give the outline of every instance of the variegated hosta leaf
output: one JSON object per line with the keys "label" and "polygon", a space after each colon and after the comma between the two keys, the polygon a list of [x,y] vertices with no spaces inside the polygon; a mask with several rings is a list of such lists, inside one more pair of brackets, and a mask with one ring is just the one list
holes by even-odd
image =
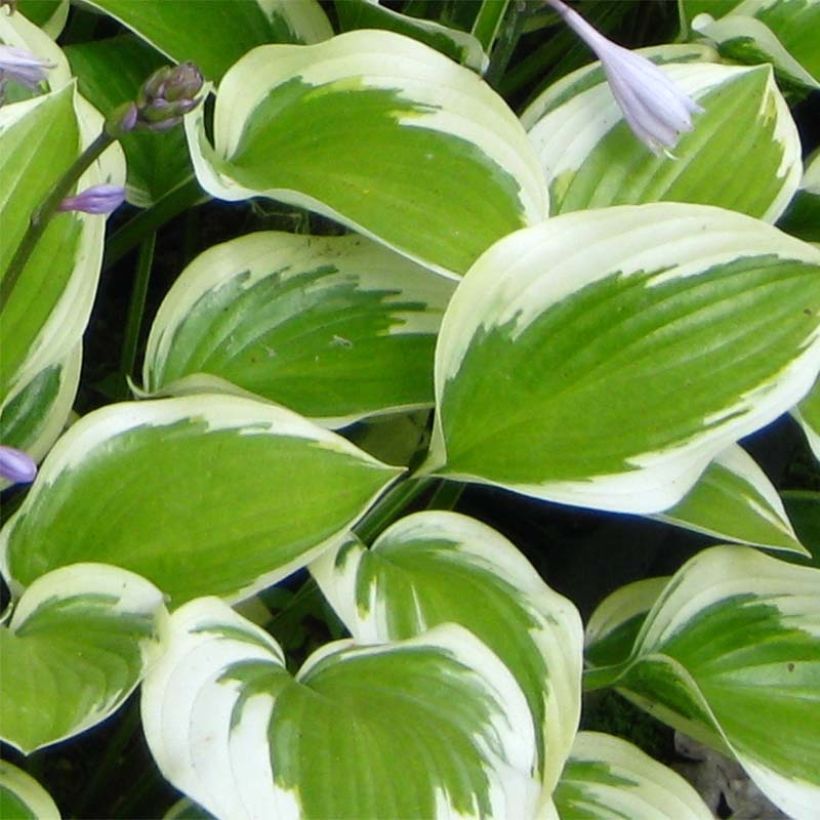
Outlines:
{"label": "variegated hosta leaf", "polygon": [[620,587],[604,599],[596,608],[590,617],[585,630],[585,658],[597,667],[619,664],[629,658],[647,614],[651,609],[669,582],[670,577],[654,577],[639,580]]}
{"label": "variegated hosta leaf", "polygon": [[[104,217],[73,212],[56,214],[14,283],[8,268],[33,214],[56,182],[78,156],[84,143],[73,86],[66,86],[59,91],[0,108],[0,223],[3,227],[3,240],[0,244],[0,274],[3,284],[0,342],[4,353],[0,362],[0,403],[4,401],[80,341],[95,293],[102,252]],[[82,188],[102,181],[99,166],[92,166],[79,182]]]}
{"label": "variegated hosta leaf", "polygon": [[662,820],[669,817],[678,820],[711,820],[713,815],[698,794],[680,775],[655,760],[627,741],[604,733],[584,731],[576,736],[570,755],[553,796],[559,817],[566,820],[623,817],[632,820]]}
{"label": "variegated hosta leaf", "polygon": [[700,553],[675,574],[646,618],[629,661],[613,670],[592,670],[592,676],[608,675],[618,690],[670,725],[717,748],[728,747],[758,786],[781,810],[795,817],[810,817],[820,803],[820,570],[793,565],[740,546],[719,546]]}
{"label": "variegated hosta leaf", "polygon": [[269,635],[211,597],[190,602],[173,614],[166,652],[145,681],[142,692],[143,724],[149,747],[162,773],[172,784],[216,816],[233,818],[426,817],[529,817],[538,787],[531,774],[536,758],[534,733],[526,701],[510,672],[488,648],[466,630],[453,624],[438,627],[416,638],[392,644],[357,647],[347,640],[331,644],[311,655],[294,680],[287,671],[281,649]]}
{"label": "variegated hosta leaf", "polygon": [[671,203],[623,206],[560,216],[502,239],[478,260],[457,290],[445,313],[436,352],[435,381],[438,414],[426,471],[496,485],[544,499],[619,511],[646,513],[660,512],[680,501],[712,459],[732,442],[768,423],[800,400],[814,382],[820,357],[820,252],[750,217],[717,208]]}
{"label": "variegated hosta leaf", "polygon": [[450,512],[423,512],[400,519],[381,535],[369,551],[358,541],[349,541],[333,553],[328,552],[311,565],[311,573],[356,640],[363,643],[395,641],[417,636],[433,626],[449,622],[463,625],[494,651],[513,673],[527,698],[536,728],[543,786],[546,796],[551,793],[577,729],[580,707],[582,628],[579,615],[572,603],[549,588],[519,551],[499,533],[473,519]]}
{"label": "variegated hosta leaf", "polygon": [[733,445],[717,456],[682,500],[672,508],[656,516],[660,520],[720,538],[753,545],[807,554],[794,531],[778,494],[763,471],[741,447]]}
{"label": "variegated hosta leaf", "polygon": [[693,30],[719,47],[722,54],[733,60],[743,63],[771,63],[780,81],[788,85],[802,86],[804,90],[820,90],[820,84],[817,80],[790,52],[767,25],[754,17],[733,13],[716,20],[708,14],[698,15],[692,22]]}
{"label": "variegated hosta leaf", "polygon": [[484,73],[489,63],[489,58],[478,39],[472,34],[447,26],[435,21],[400,13],[381,4],[380,0],[345,0],[335,5],[342,30],[371,29],[389,30],[410,37],[428,45],[452,59],[480,73]]}
{"label": "variegated hosta leaf", "polygon": [[4,760],[0,760],[0,817],[10,820],[60,820],[59,810],[48,792],[33,778],[29,774]]}
{"label": "variegated hosta leaf", "polygon": [[233,63],[254,47],[270,42],[304,43],[317,42],[333,35],[331,27],[317,0],[229,0],[185,0],[178,2],[159,0],[86,0],[87,4],[93,6],[118,20],[175,62],[195,61],[208,79],[219,80]]}
{"label": "variegated hosta leaf", "polygon": [[336,426],[371,414],[430,405],[433,400],[433,351],[442,313],[454,289],[454,283],[368,240],[355,236],[323,237],[267,232],[248,235],[208,250],[192,262],[169,291],[157,315],[149,337],[143,378],[147,391],[173,391],[175,382],[206,374]]}
{"label": "variegated hosta leaf", "polygon": [[199,183],[214,196],[230,200],[262,195],[323,213],[445,274],[462,274],[482,251],[501,237],[522,226],[540,221],[547,212],[547,195],[536,156],[521,125],[506,103],[473,73],[419,42],[390,32],[353,31],[314,46],[265,46],[254,50],[233,66],[220,85],[214,112],[214,146],[207,138],[202,107],[186,118],[186,129]]}
{"label": "variegated hosta leaf", "polygon": [[[79,343],[68,356],[41,371],[31,381],[0,408],[0,442],[24,450],[37,461],[42,459],[61,433],[68,419],[76,394],[79,381],[82,353]],[[7,486],[1,480],[0,487]]]}
{"label": "variegated hosta leaf", "polygon": [[400,470],[382,464],[339,437],[286,410],[269,404],[231,396],[203,395],[184,398],[112,405],[90,414],[70,428],[47,457],[25,502],[0,533],[0,549],[6,574],[19,589],[53,568],[81,561],[97,561],[125,567],[150,579],[166,593],[174,606],[202,594],[217,594],[235,601],[284,577],[336,542]]}
{"label": "variegated hosta leaf", "polygon": [[820,149],[817,149],[806,161],[806,167],[798,190],[778,225],[787,232],[802,239],[816,243],[820,241]]}
{"label": "variegated hosta leaf", "polygon": [[26,753],[80,733],[107,718],[137,686],[149,664],[158,656],[160,631],[167,616],[161,592],[148,581],[126,570],[103,564],[78,563],[41,576],[27,589],[17,603],[9,626],[0,628],[0,664],[3,670],[3,696],[0,700],[0,738]]}
{"label": "variegated hosta leaf", "polygon": [[[707,14],[718,20],[720,36],[716,38],[731,54],[745,58],[755,57],[772,60],[777,68],[786,68],[789,79],[800,79],[799,69],[810,79],[806,84],[816,88],[820,77],[820,49],[816,48],[820,37],[820,2],[816,0],[708,0],[679,0],[684,18],[692,22],[697,30],[701,29],[696,19],[699,14]],[[706,35],[712,37],[711,32],[707,30]],[[798,70],[793,69],[792,64],[796,64]],[[788,62],[782,58],[784,52]]]}
{"label": "variegated hosta leaf", "polygon": [[820,461],[820,379],[819,377],[809,394],[798,405],[793,414],[803,429],[810,447],[816,458]]}
{"label": "variegated hosta leaf", "polygon": [[668,46],[643,50],[646,56],[660,63],[664,72],[706,110],[694,116],[694,129],[681,137],[672,154],[653,155],[631,132],[607,84],[599,63],[571,74],[532,103],[523,117],[547,177],[553,214],[613,205],[671,201],[716,205],[774,222],[786,207],[797,188],[802,171],[800,138],[787,106],[767,66],[743,67],[716,64],[712,53],[703,51],[704,61],[692,62],[693,47]]}

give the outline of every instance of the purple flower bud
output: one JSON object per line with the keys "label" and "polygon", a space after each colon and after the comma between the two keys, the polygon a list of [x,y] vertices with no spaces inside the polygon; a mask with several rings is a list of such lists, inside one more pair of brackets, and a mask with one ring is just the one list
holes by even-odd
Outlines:
{"label": "purple flower bud", "polygon": [[31,483],[35,478],[37,471],[37,466],[33,459],[25,452],[16,448],[0,445],[0,478],[13,483]]}
{"label": "purple flower bud", "polygon": [[79,211],[91,214],[110,214],[125,201],[125,189],[121,186],[102,184],[87,189],[80,194],[63,199],[58,207],[59,211]]}
{"label": "purple flower bud", "polygon": [[27,87],[32,89],[45,79],[47,69],[54,68],[53,64],[36,56],[27,50],[7,45],[0,45],[0,81],[13,80]]}
{"label": "purple flower bud", "polygon": [[141,88],[137,98],[138,118],[137,123],[140,128],[156,131],[165,131],[177,125],[183,116],[193,110],[200,101],[196,96],[203,86],[203,78],[198,68],[192,63],[183,63],[176,66],[166,66],[159,69],[147,79]]}
{"label": "purple flower bud", "polygon": [[693,127],[691,115],[704,110],[673,83],[655,64],[643,57],[610,41],[561,0],[545,0],[595,53],[600,60],[612,93],[633,133],[655,153],[674,147],[681,133],[691,131]]}
{"label": "purple flower bud", "polygon": [[139,111],[135,102],[128,102],[121,105],[109,114],[105,124],[106,131],[112,136],[117,139],[133,130],[137,124],[139,115]]}

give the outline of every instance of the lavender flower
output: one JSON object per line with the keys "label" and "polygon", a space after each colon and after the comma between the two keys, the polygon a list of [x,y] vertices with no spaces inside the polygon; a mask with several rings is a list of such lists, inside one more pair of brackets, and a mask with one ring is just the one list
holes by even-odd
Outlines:
{"label": "lavender flower", "polygon": [[75,196],[69,196],[62,200],[57,210],[62,211],[80,211],[91,214],[110,214],[125,201],[125,189],[121,186],[107,184],[95,185]]}
{"label": "lavender flower", "polygon": [[31,89],[36,88],[39,83],[46,79],[46,69],[54,68],[53,64],[36,56],[27,50],[7,45],[0,45],[0,81],[13,80]]}
{"label": "lavender flower", "polygon": [[0,445],[0,478],[13,483],[29,483],[33,481],[37,472],[37,466],[33,459],[25,452],[13,447]]}
{"label": "lavender flower", "polygon": [[600,60],[611,90],[632,132],[656,154],[674,147],[681,133],[691,131],[693,127],[691,115],[704,110],[673,83],[655,64],[643,57],[610,41],[561,0],[545,0],[595,53]]}

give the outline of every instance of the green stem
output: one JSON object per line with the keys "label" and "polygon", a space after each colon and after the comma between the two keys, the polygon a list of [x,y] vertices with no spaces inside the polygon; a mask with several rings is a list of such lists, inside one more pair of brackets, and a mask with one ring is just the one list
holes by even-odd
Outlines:
{"label": "green stem", "polygon": [[132,374],[135,363],[150,277],[154,256],[156,233],[151,233],[141,243],[135,279],[130,301],[121,358],[120,370],[124,377]]}
{"label": "green stem", "polygon": [[450,510],[454,509],[466,486],[461,483],[443,479],[439,483],[428,503],[426,508],[432,510]]}
{"label": "green stem", "polygon": [[420,495],[429,488],[436,479],[428,478],[417,479],[409,478],[403,478],[389,489],[376,503],[361,521],[353,528],[356,534],[365,544],[371,544],[375,538],[397,519],[399,515]]}
{"label": "green stem", "polygon": [[32,213],[28,227],[18,247],[0,284],[0,309],[5,308],[14,288],[40,239],[45,231],[51,218],[57,210],[61,202],[70,192],[81,176],[102,153],[116,140],[104,130],[82,153],[55,186],[41,205]]}
{"label": "green stem", "polygon": [[486,54],[490,54],[499,32],[509,4],[511,0],[483,0],[472,27],[472,33],[480,42]]}
{"label": "green stem", "polygon": [[190,177],[162,197],[151,207],[141,212],[115,232],[107,243],[102,269],[108,269],[134,248],[140,244],[146,236],[154,232],[168,221],[189,208],[207,200],[209,197],[203,193],[195,177]]}

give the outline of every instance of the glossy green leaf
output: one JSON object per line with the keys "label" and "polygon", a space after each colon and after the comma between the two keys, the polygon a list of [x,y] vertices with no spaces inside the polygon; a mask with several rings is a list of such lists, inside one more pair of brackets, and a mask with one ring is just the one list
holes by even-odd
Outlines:
{"label": "glossy green leaf", "polygon": [[139,0],[86,0],[88,3],[118,20],[175,62],[194,61],[209,80],[219,80],[233,63],[254,47],[273,42],[298,43],[316,42],[332,35],[328,21],[316,0]]}
{"label": "glossy green leaf", "polygon": [[573,604],[549,588],[519,551],[503,536],[476,520],[454,513],[428,511],[402,518],[383,533],[368,551],[359,541],[350,541],[318,558],[310,567],[323,592],[356,640],[363,643],[395,641],[414,637],[441,623],[456,623],[470,630],[508,666],[527,698],[536,728],[543,788],[548,797],[556,782],[577,729],[580,707],[582,625]]}
{"label": "glossy green leaf", "polygon": [[778,494],[763,472],[754,461],[741,447],[734,445],[717,456],[682,500],[672,508],[657,516],[660,520],[720,538],[758,546],[795,552],[805,555],[806,551],[794,531]]}
{"label": "glossy green leaf", "polygon": [[69,6],[69,0],[17,0],[15,6],[18,11],[52,38],[56,39],[63,30],[68,16]]}
{"label": "glossy green leaf", "polygon": [[442,24],[436,21],[404,14],[387,7],[378,0],[341,0],[336,6],[342,32],[361,29],[375,29],[388,30],[410,37],[435,49],[450,58],[480,73],[485,71],[489,63],[489,59],[477,38],[471,34]]}
{"label": "glossy green leaf", "polygon": [[[82,355],[82,350],[80,344],[65,358],[44,369],[0,408],[0,442],[24,450],[37,461],[42,459],[54,443],[65,426],[75,398],[79,381]],[[4,486],[4,482],[0,481],[0,487]]]}
{"label": "glossy green leaf", "polygon": [[283,409],[266,403],[230,396],[203,395],[184,398],[112,405],[90,414],[70,428],[47,457],[26,500],[0,534],[5,574],[19,589],[53,568],[81,561],[112,563],[139,573],[164,590],[174,606],[202,594],[217,594],[235,601],[281,579],[335,543],[400,470],[381,464],[344,440]]}
{"label": "glossy green leaf", "polygon": [[294,679],[286,670],[282,650],[267,633],[242,618],[213,598],[193,601],[173,614],[166,651],[142,686],[143,727],[152,753],[162,773],[174,786],[219,818],[431,817],[438,816],[528,818],[538,787],[531,774],[535,761],[535,739],[525,698],[507,668],[474,635],[453,624],[435,628],[417,638],[392,644],[358,647],[347,640],[328,645],[311,656]]}
{"label": "glossy green leaf", "polygon": [[669,817],[678,820],[710,820],[713,816],[696,791],[677,773],[653,759],[629,742],[611,735],[584,731],[577,735],[560,781],[553,796],[558,815],[562,820],[628,818],[632,820],[664,820]]}
{"label": "glossy green leaf", "polygon": [[798,405],[793,414],[796,419],[801,426],[811,449],[818,461],[820,461],[820,376],[810,392]]}
{"label": "glossy green leaf", "polygon": [[270,46],[254,50],[233,67],[220,85],[214,112],[214,145],[207,138],[202,109],[185,118],[189,141],[199,183],[214,196],[232,201],[261,194],[327,215],[447,275],[461,274],[495,240],[522,226],[540,221],[547,211],[547,196],[538,162],[521,124],[503,100],[471,72],[419,42],[389,32],[353,31],[314,46]]}
{"label": "glossy green leaf", "polygon": [[80,563],[45,574],[30,585],[17,603],[9,626],[0,628],[0,655],[3,671],[3,696],[0,700],[0,738],[26,753],[80,733],[107,718],[136,687],[146,669],[159,653],[159,632],[166,615],[162,593],[146,580],[130,572],[109,565]]}
{"label": "glossy green leaf", "polygon": [[544,499],[611,510],[644,513],[662,512],[680,501],[713,458],[734,441],[775,419],[807,394],[817,373],[820,314],[820,252],[754,219],[717,208],[670,203],[621,206],[560,216],[502,239],[477,261],[457,290],[445,313],[436,352],[435,379],[437,414],[427,472],[496,485]]}
{"label": "glossy green leaf", "polygon": [[59,810],[51,797],[37,781],[24,771],[3,760],[0,760],[0,816],[6,820],[59,820],[60,816]]}
{"label": "glossy green leaf", "polygon": [[589,674],[608,677],[622,693],[670,725],[716,748],[728,748],[767,797],[786,813],[796,817],[809,817],[820,801],[820,570],[779,561],[744,546],[719,546],[700,553],[675,574],[646,617],[629,662],[611,671],[596,669]]}
{"label": "glossy green leaf", "polygon": [[[127,35],[70,45],[65,50],[73,70],[78,78],[80,91],[88,99],[106,116],[123,103],[136,99],[140,86],[160,66],[167,65],[167,60],[131,35]],[[127,198],[130,203],[140,207],[148,207],[166,194],[193,178],[193,170],[187,148],[183,129],[177,128],[162,134],[147,132],[133,132],[122,137],[121,141],[127,160]]]}
{"label": "glossy green leaf", "polygon": [[454,288],[454,283],[368,240],[356,236],[324,237],[267,232],[248,235],[208,250],[190,264],[169,290],[150,331],[144,367],[144,382],[147,392],[174,392],[176,382],[185,390],[192,382],[217,385],[219,379],[337,427],[370,414],[428,406],[433,402],[433,351],[441,316]]}
{"label": "glossy green leaf", "polygon": [[670,46],[643,50],[678,86],[705,109],[694,117],[694,129],[681,137],[672,154],[655,155],[633,136],[604,78],[599,64],[581,69],[550,88],[522,115],[547,177],[553,214],[614,205],[667,201],[688,202],[720,206],[772,222],[782,213],[798,186],[802,171],[800,138],[788,108],[767,67],[726,66],[709,61],[692,62],[692,47]]}

